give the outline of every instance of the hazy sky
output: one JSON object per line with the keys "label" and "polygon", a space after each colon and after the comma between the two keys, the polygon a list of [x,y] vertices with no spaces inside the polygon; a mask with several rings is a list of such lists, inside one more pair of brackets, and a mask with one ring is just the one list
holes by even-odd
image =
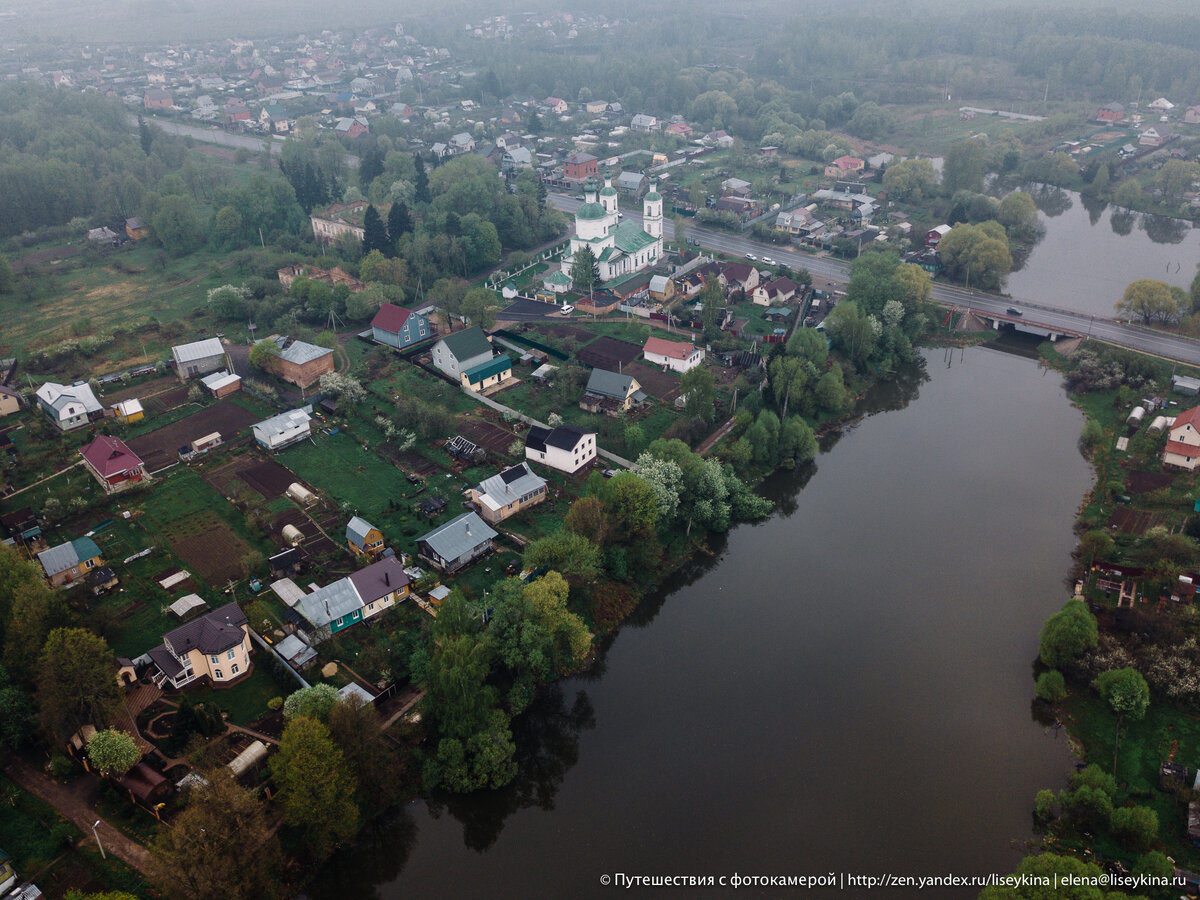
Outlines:
{"label": "hazy sky", "polygon": [[[6,44],[26,40],[50,43],[63,40],[117,42],[166,41],[266,34],[293,34],[307,30],[387,24],[402,21],[414,24],[432,15],[440,25],[502,13],[516,13],[532,9],[606,13],[613,16],[642,16],[648,7],[633,0],[573,0],[567,4],[543,0],[441,0],[354,0],[337,4],[321,0],[151,0],[106,0],[100,3],[77,0],[0,0],[0,13],[16,13],[0,21],[0,40]],[[1044,0],[1010,0],[1000,3],[982,0],[844,0],[838,10],[880,9],[881,14],[908,16],[935,15],[941,8],[963,15],[974,4],[991,9],[1017,6],[1044,7]],[[737,10],[750,16],[788,17],[817,15],[829,5],[813,0],[739,0]],[[669,13],[685,9],[695,14],[707,7],[729,10],[724,0],[666,0],[653,8]],[[1193,0],[1154,0],[1155,15],[1197,11]],[[1059,6],[1111,8],[1111,0],[1076,0]]]}

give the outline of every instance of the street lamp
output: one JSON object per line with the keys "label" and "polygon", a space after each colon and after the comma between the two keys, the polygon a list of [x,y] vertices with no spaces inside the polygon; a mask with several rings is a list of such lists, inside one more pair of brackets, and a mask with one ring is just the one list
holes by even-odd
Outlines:
{"label": "street lamp", "polygon": [[101,820],[98,819],[93,823],[92,828],[96,841],[102,855],[102,859],[106,859],[106,854],[100,839],[97,828],[101,824]]}

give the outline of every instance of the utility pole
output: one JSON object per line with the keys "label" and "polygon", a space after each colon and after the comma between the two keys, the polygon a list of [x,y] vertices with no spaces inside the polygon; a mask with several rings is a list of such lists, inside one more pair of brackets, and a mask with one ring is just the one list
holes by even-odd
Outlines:
{"label": "utility pole", "polygon": [[102,859],[106,859],[106,854],[98,833],[98,827],[101,823],[101,820],[97,819],[92,825],[92,829],[98,846],[102,855]]}

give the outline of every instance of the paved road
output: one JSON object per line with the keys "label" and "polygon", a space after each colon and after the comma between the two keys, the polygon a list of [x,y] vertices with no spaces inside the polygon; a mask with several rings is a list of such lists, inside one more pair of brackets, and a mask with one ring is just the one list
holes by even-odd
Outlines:
{"label": "paved road", "polygon": [[[192,125],[149,115],[144,116],[145,120],[168,133],[193,139],[201,142],[234,148],[243,148],[256,153],[261,152],[265,141],[269,141],[271,145],[271,153],[276,156],[280,155],[284,141],[276,140],[270,135],[251,135],[230,133],[214,126]],[[347,165],[352,168],[357,167],[359,160],[357,156],[347,153],[344,158]],[[136,128],[136,117],[130,115],[127,120]]]}
{"label": "paved road", "polygon": [[[1200,341],[1160,332],[1108,318],[1038,303],[1026,299],[992,294],[939,283],[933,286],[932,298],[941,305],[1002,314],[1012,305],[1022,309],[1026,321],[1064,329],[1119,346],[1177,361],[1200,366]],[[690,238],[699,240],[702,247],[740,256],[750,253],[761,259],[764,255],[792,268],[807,268],[819,285],[821,280],[845,281],[849,274],[849,265],[840,261],[761,242],[750,238],[713,230],[689,222],[687,233]],[[573,196],[550,194],[549,199],[557,208],[572,213],[581,203]],[[664,217],[664,234],[669,240],[674,237],[674,222]],[[625,210],[624,217],[640,222],[641,216]]]}

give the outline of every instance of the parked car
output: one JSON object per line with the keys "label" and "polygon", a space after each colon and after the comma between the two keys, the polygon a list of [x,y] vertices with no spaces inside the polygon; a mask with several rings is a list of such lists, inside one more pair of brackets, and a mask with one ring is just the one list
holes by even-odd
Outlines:
{"label": "parked car", "polygon": [[747,253],[746,255],[745,253],[745,258],[751,261],[757,261],[757,257],[753,254]]}
{"label": "parked car", "polygon": [[776,265],[776,262],[770,257],[765,256],[760,260],[766,265]]}
{"label": "parked car", "polygon": [[561,315],[568,316],[574,312],[574,306],[570,304],[565,304],[561,309]]}

